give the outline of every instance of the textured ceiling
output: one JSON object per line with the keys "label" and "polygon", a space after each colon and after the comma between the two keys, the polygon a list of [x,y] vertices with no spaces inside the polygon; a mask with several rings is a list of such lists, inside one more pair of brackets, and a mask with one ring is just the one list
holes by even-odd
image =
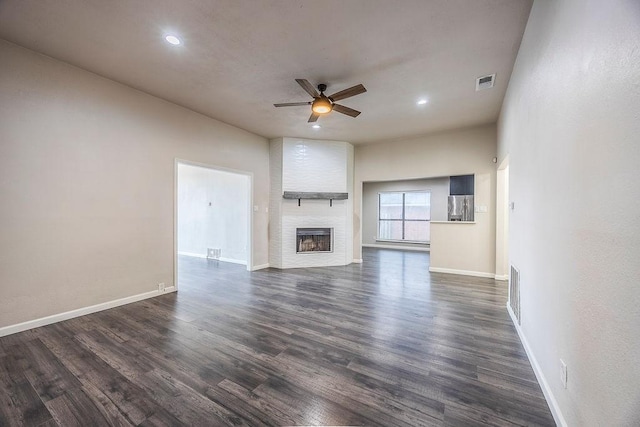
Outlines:
{"label": "textured ceiling", "polygon": [[[497,118],[531,6],[531,0],[214,0],[173,1],[165,0],[4,0],[0,2],[0,37],[265,137],[286,136],[331,139],[362,143],[408,137],[442,130],[494,122]],[[293,79],[306,77],[312,84],[327,83],[329,94],[362,82],[369,92],[339,102],[363,112],[356,119],[333,112],[317,121],[323,127],[316,131],[307,123],[310,107],[274,108],[273,103],[311,100]],[[497,72],[495,88],[476,93],[475,77]],[[178,48],[165,43],[162,36],[170,31],[185,41]],[[422,97],[429,98],[429,104],[418,107],[415,102]]]}

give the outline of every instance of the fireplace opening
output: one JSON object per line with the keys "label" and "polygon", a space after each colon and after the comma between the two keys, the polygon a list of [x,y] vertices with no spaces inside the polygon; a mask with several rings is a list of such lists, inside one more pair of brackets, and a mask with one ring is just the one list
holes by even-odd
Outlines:
{"label": "fireplace opening", "polygon": [[332,228],[296,228],[296,253],[332,252]]}

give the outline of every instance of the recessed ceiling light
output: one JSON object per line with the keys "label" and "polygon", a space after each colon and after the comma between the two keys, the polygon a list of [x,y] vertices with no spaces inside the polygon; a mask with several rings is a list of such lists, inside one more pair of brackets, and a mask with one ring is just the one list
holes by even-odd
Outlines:
{"label": "recessed ceiling light", "polygon": [[315,124],[311,127],[315,129],[320,129],[321,127],[320,125],[316,124]]}
{"label": "recessed ceiling light", "polygon": [[421,99],[417,101],[417,105],[424,105],[428,103],[428,100],[426,99]]}
{"label": "recessed ceiling light", "polygon": [[169,43],[173,45],[180,45],[181,43],[181,41],[177,36],[173,35],[166,35],[165,38],[165,40]]}

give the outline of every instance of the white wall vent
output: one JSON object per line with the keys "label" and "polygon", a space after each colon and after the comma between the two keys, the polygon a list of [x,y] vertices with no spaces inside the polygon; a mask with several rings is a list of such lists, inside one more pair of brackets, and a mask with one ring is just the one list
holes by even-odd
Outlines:
{"label": "white wall vent", "polygon": [[516,318],[519,326],[521,323],[520,300],[520,275],[519,271],[512,265],[510,270],[509,289],[509,305]]}
{"label": "white wall vent", "polygon": [[495,78],[496,74],[492,74],[490,75],[482,76],[477,78],[476,81],[476,91],[478,91],[491,88],[494,86]]}
{"label": "white wall vent", "polygon": [[221,249],[219,248],[207,248],[207,258],[210,259],[219,259],[221,255]]}

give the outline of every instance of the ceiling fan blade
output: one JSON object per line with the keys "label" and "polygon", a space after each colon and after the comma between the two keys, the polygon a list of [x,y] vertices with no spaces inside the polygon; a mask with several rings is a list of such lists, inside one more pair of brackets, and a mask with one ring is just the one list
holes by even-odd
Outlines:
{"label": "ceiling fan blade", "polygon": [[310,95],[315,98],[319,97],[319,94],[316,89],[308,80],[304,79],[295,79],[298,84]]}
{"label": "ceiling fan blade", "polygon": [[319,115],[313,112],[309,118],[308,123],[316,122],[318,120],[319,116]]}
{"label": "ceiling fan blade", "polygon": [[330,99],[335,102],[336,101],[351,97],[366,92],[366,88],[361,84],[349,88],[341,91],[329,96]]}
{"label": "ceiling fan blade", "polygon": [[302,102],[286,103],[282,103],[274,104],[275,107],[279,107],[298,106],[310,105],[313,103],[309,101],[310,102]]}
{"label": "ceiling fan blade", "polygon": [[361,112],[339,104],[334,104],[333,106],[333,110],[352,117],[357,117]]}

